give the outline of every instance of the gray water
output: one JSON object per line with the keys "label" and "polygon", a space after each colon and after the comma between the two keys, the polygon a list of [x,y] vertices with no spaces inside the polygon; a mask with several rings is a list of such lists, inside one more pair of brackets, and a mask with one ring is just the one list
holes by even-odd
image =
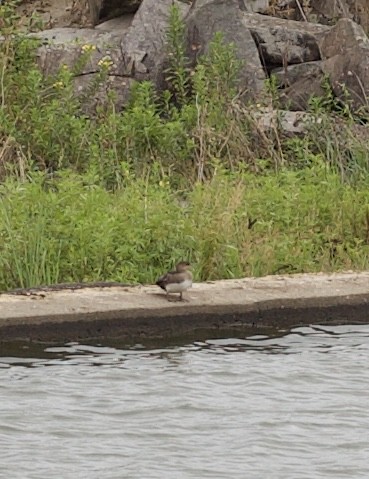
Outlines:
{"label": "gray water", "polygon": [[236,479],[369,478],[369,326],[299,328],[283,336],[198,341],[187,345],[156,348],[97,346],[73,344],[41,350],[38,354],[21,346],[12,350],[13,357],[3,346],[0,362],[0,477],[5,479],[123,479]]}

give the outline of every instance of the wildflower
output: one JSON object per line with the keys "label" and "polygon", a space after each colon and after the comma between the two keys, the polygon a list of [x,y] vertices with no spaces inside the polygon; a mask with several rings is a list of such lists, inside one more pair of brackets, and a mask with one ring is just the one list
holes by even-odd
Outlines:
{"label": "wildflower", "polygon": [[54,83],[53,86],[54,88],[58,89],[62,89],[64,87],[64,83],[62,81],[58,81]]}
{"label": "wildflower", "polygon": [[165,188],[165,187],[169,186],[169,180],[160,180],[159,182],[159,186],[163,188]]}
{"label": "wildflower", "polygon": [[88,53],[92,52],[96,50],[96,46],[91,44],[84,44],[82,47],[82,52],[84,53]]}
{"label": "wildflower", "polygon": [[113,64],[113,62],[109,56],[106,56],[99,60],[98,65],[102,68],[109,69]]}

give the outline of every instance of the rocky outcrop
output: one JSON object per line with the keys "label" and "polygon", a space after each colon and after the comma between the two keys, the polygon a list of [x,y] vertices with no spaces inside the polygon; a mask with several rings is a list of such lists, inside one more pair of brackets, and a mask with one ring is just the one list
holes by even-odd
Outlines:
{"label": "rocky outcrop", "polygon": [[283,20],[263,15],[256,15],[244,14],[243,19],[244,24],[248,26],[258,48],[260,58],[267,75],[275,75],[278,81],[279,93],[279,102],[282,108],[295,111],[304,110],[308,107],[311,96],[321,96],[325,94],[322,85],[324,74],[320,64],[321,57],[319,47],[319,43],[330,30],[325,26],[299,22],[291,20]]}
{"label": "rocky outcrop", "polygon": [[269,4],[269,0],[242,0],[243,4],[241,4],[241,8],[250,13],[263,13],[268,6]]}
{"label": "rocky outcrop", "polygon": [[303,111],[309,108],[312,98],[322,98],[325,94],[323,83],[323,77],[315,77],[311,78],[309,75],[299,79],[297,82],[282,91],[279,96],[279,103],[281,107],[293,111]]}
{"label": "rocky outcrop", "polygon": [[277,79],[278,84],[280,88],[279,95],[279,103],[282,108],[294,111],[299,111],[308,109],[312,97],[324,97],[325,93],[324,86],[325,75],[323,70],[321,61],[311,62],[291,65],[284,69],[275,70],[273,73]]}
{"label": "rocky outcrop", "polygon": [[[165,41],[170,8],[173,0],[145,0],[132,20],[132,16],[123,17],[121,21],[110,21],[108,30],[103,24],[97,29],[56,28],[32,35],[40,39],[43,44],[38,50],[38,62],[41,69],[45,74],[56,74],[62,65],[67,66],[70,70],[74,71],[76,92],[86,99],[89,112],[97,104],[105,101],[108,90],[113,90],[116,98],[116,106],[119,110],[126,104],[133,81],[152,80],[159,89],[162,85],[163,67],[166,60],[166,50]],[[89,96],[90,87],[95,81],[103,70],[107,71],[105,83],[99,87],[93,98]],[[183,17],[189,9],[189,5],[177,2]],[[85,53],[86,61],[79,61]]]}
{"label": "rocky outcrop", "polygon": [[[330,81],[334,94],[344,101],[348,101],[354,111],[366,107],[369,93],[369,41],[363,28],[348,17],[356,18],[364,25],[369,8],[366,2],[346,0],[336,0],[300,2],[288,0],[195,0],[188,2],[177,0],[149,0],[135,1],[117,2],[126,11],[134,11],[140,3],[138,11],[100,24],[94,28],[85,29],[69,28],[52,29],[36,35],[43,41],[38,52],[39,65],[45,74],[55,74],[63,63],[75,73],[76,91],[88,98],[91,103],[103,102],[109,89],[116,92],[117,108],[123,107],[129,97],[130,88],[134,81],[151,80],[158,89],[164,87],[163,76],[168,61],[167,54],[166,35],[170,10],[173,1],[177,4],[186,27],[187,51],[191,67],[195,66],[200,56],[207,52],[215,33],[221,31],[225,41],[233,44],[238,58],[243,61],[238,81],[245,98],[256,98],[263,92],[265,80],[271,75],[276,75],[280,106],[294,111],[307,109],[311,96],[321,96],[325,94],[324,86]],[[274,9],[295,9],[299,5],[301,21],[276,18]],[[312,23],[306,20],[314,17],[323,22],[317,14],[332,17],[336,14],[344,17],[333,26]],[[88,95],[89,87],[98,77],[103,69],[107,78],[92,100]],[[111,11],[107,1],[99,0],[99,8]],[[85,62],[80,62],[80,56],[89,52]]]}

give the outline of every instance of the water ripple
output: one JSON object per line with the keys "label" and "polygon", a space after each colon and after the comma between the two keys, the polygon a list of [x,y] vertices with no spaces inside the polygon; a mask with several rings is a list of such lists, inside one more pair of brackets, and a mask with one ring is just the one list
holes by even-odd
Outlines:
{"label": "water ripple", "polygon": [[23,479],[116,479],[204,479],[256,479],[369,478],[369,411],[369,326],[315,327],[296,329],[283,336],[215,339],[174,347],[146,349],[141,345],[124,348],[73,343],[58,347],[49,347],[38,357],[24,351],[17,357],[7,355],[0,358],[0,478]]}

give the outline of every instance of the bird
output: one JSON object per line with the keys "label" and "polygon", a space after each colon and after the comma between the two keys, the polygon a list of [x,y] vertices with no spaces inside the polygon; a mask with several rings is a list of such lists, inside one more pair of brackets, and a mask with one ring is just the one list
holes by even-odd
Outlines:
{"label": "bird", "polygon": [[170,300],[168,294],[173,293],[180,293],[179,301],[183,301],[182,293],[192,286],[192,272],[189,270],[191,267],[190,263],[186,261],[181,261],[176,265],[176,269],[168,272],[163,275],[156,281],[156,285],[166,291],[168,301]]}

